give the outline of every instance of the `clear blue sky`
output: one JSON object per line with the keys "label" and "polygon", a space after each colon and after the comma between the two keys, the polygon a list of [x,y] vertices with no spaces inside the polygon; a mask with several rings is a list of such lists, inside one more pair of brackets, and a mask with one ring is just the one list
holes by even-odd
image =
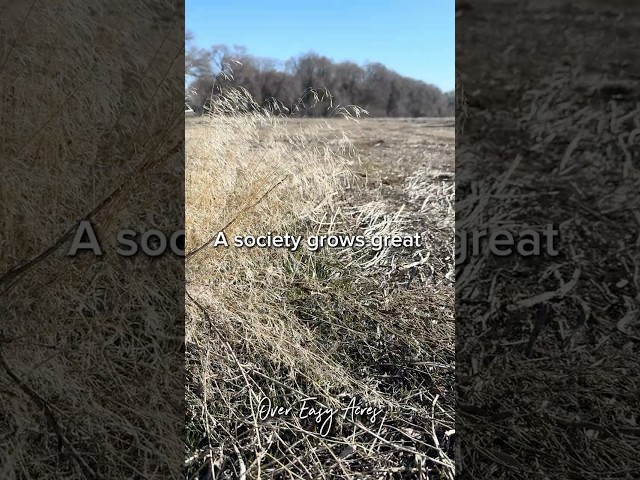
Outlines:
{"label": "clear blue sky", "polygon": [[455,0],[226,0],[186,0],[186,29],[194,33],[196,44],[203,49],[215,44],[238,45],[246,47],[249,54],[283,61],[300,54],[312,51],[336,61],[350,60],[362,65],[367,62],[379,62],[402,75],[422,80],[435,85],[445,91],[454,90],[455,81]]}

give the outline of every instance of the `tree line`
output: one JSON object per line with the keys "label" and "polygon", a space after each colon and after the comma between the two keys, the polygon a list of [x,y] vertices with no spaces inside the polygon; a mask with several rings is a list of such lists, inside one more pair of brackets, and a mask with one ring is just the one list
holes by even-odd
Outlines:
{"label": "tree line", "polygon": [[[193,45],[193,36],[187,34],[186,70],[189,106],[197,113],[205,111],[211,98],[215,98],[227,87],[242,87],[250,93],[256,103],[264,107],[283,106],[291,111],[296,110],[308,116],[327,116],[332,114],[333,108],[354,106],[364,109],[373,117],[424,117],[455,116],[455,92],[443,92],[435,86],[422,81],[402,76],[379,63],[372,63],[362,66],[352,62],[335,62],[324,56],[314,53],[308,53],[284,62],[250,55],[244,47],[216,45],[208,49],[203,49]],[[313,98],[313,90],[329,92],[331,97],[323,96]],[[305,108],[319,101],[315,108]]]}

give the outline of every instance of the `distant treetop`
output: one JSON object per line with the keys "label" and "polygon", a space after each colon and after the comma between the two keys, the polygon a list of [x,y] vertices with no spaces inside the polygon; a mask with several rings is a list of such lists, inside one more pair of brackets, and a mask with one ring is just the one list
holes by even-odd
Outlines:
{"label": "distant treetop", "polygon": [[[217,45],[205,50],[189,44],[186,57],[187,86],[189,93],[189,104],[196,112],[201,113],[208,99],[222,88],[233,86],[245,88],[259,105],[271,105],[276,101],[287,107],[294,105],[312,89],[325,89],[331,94],[333,107],[355,105],[368,111],[372,117],[434,117],[455,115],[455,92],[443,93],[439,88],[421,81],[402,76],[377,62],[361,66],[351,62],[336,63],[326,57],[313,53],[308,53],[284,62],[249,55],[245,47]],[[322,116],[330,114],[327,108],[315,108],[305,114],[313,116]],[[193,36],[187,33],[187,44],[193,43]],[[325,99],[322,103],[329,105],[329,100]]]}

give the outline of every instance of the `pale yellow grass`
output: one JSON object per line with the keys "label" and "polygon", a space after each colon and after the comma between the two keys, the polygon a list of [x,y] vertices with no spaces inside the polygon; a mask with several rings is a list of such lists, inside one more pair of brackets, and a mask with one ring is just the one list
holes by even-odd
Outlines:
{"label": "pale yellow grass", "polygon": [[[342,131],[316,125],[296,135],[288,135],[285,121],[264,113],[232,116],[219,115],[188,122],[186,132],[186,247],[187,311],[186,338],[190,377],[187,394],[191,418],[188,430],[194,429],[197,442],[203,434],[210,439],[210,448],[233,434],[219,430],[234,425],[253,425],[252,435],[258,457],[266,454],[267,446],[260,444],[265,432],[257,418],[257,402],[266,395],[284,401],[292,395],[300,399],[312,393],[320,397],[320,402],[337,402],[330,390],[355,383],[341,366],[330,359],[313,331],[298,320],[288,301],[294,278],[307,278],[306,285],[313,285],[318,257],[312,258],[302,250],[293,253],[282,250],[201,247],[223,230],[230,241],[234,235],[285,234],[307,235],[315,227],[314,222],[332,203],[336,194],[345,181],[344,159],[349,153],[348,146],[334,149],[317,139],[317,133],[343,138]],[[302,431],[302,427],[293,419],[289,431]],[[201,458],[209,453],[206,449],[194,452]],[[220,416],[228,419],[220,427]]]}

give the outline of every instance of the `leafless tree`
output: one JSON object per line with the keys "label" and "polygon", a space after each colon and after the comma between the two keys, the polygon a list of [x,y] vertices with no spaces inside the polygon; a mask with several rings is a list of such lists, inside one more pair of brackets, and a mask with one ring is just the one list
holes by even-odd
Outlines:
{"label": "leafless tree", "polygon": [[379,63],[371,63],[363,67],[351,62],[335,63],[328,58],[313,52],[290,59],[283,64],[273,59],[256,57],[248,54],[245,47],[216,45],[207,50],[196,48],[192,35],[187,37],[188,50],[187,57],[190,67],[191,88],[196,92],[192,97],[192,104],[196,112],[201,111],[207,100],[221,88],[228,86],[243,87],[252,95],[255,101],[264,106],[284,106],[292,110],[293,105],[308,105],[316,102],[312,90],[327,90],[332,96],[321,99],[320,108],[308,109],[305,114],[314,116],[331,114],[331,109],[321,107],[356,105],[367,110],[373,116],[413,117],[428,116],[453,116],[455,112],[455,97],[453,93],[444,93],[434,85],[402,76]]}

